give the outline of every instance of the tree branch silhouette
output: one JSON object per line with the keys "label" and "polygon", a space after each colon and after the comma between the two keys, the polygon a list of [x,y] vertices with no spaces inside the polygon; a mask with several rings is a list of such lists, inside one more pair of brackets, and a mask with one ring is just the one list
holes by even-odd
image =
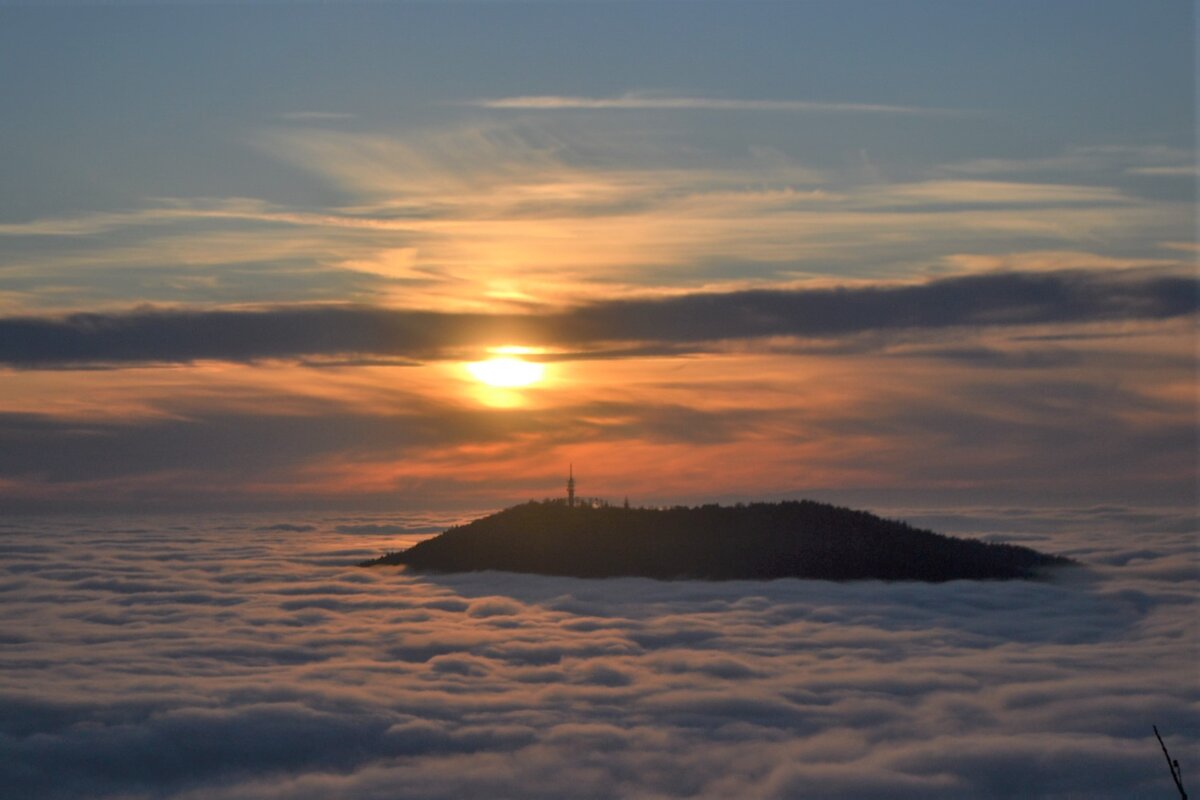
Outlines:
{"label": "tree branch silhouette", "polygon": [[1174,782],[1182,800],[1187,800],[1187,795],[1184,789],[1181,778],[1181,769],[1177,760],[1172,760],[1165,744],[1158,730],[1156,725],[1152,725],[1153,729],[1165,756]]}

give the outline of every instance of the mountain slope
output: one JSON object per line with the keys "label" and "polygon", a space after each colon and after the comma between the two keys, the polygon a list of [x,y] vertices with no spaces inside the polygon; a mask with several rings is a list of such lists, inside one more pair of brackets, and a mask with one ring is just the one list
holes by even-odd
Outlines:
{"label": "mountain slope", "polygon": [[1025,547],[949,537],[866,513],[810,501],[661,509],[630,509],[614,507],[568,507],[559,500],[515,506],[448,531],[400,553],[392,553],[363,565],[405,564],[414,569],[445,572],[492,570],[580,577],[640,576],[662,579],[767,579],[789,577],[841,580],[872,579],[930,581],[1030,578],[1043,568],[1073,563],[1067,558],[1043,554]]}

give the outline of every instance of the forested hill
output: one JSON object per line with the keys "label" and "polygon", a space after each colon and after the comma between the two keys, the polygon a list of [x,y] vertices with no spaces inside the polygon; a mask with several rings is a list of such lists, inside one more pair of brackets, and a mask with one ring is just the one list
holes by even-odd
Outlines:
{"label": "forested hill", "polygon": [[882,579],[936,582],[960,579],[1008,579],[1033,577],[1044,568],[1070,564],[1071,560],[1018,546],[949,537],[863,512],[810,501],[655,509],[608,507],[569,507],[559,500],[519,505],[449,530],[400,553],[388,554],[363,565],[405,564],[414,569],[443,572],[490,570],[582,577],[640,576],[661,579],[768,579],[788,577],[836,580]]}

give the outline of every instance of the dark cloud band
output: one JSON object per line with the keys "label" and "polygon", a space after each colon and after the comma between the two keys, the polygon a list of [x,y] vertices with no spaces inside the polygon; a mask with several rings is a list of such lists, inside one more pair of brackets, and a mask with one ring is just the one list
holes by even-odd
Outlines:
{"label": "dark cloud band", "polygon": [[550,313],[510,314],[455,314],[356,306],[291,306],[252,310],[138,310],[108,314],[86,313],[57,318],[0,318],[0,364],[26,368],[146,362],[184,362],[200,359],[243,361],[274,358],[369,356],[437,359],[450,350],[507,341],[586,349],[631,342],[654,348],[695,343],[774,336],[837,337],[871,331],[1164,319],[1194,314],[1200,304],[1200,283],[1192,277],[1081,272],[1059,273],[999,273],[934,280],[919,285],[752,291],[688,295],[661,299],[613,300]]}

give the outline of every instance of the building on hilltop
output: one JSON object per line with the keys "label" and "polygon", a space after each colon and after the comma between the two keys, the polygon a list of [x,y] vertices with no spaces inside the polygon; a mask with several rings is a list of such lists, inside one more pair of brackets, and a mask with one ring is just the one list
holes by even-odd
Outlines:
{"label": "building on hilltop", "polygon": [[567,503],[568,507],[573,508],[575,505],[575,480],[573,476],[573,464],[571,464],[569,470],[569,477],[567,483]]}

